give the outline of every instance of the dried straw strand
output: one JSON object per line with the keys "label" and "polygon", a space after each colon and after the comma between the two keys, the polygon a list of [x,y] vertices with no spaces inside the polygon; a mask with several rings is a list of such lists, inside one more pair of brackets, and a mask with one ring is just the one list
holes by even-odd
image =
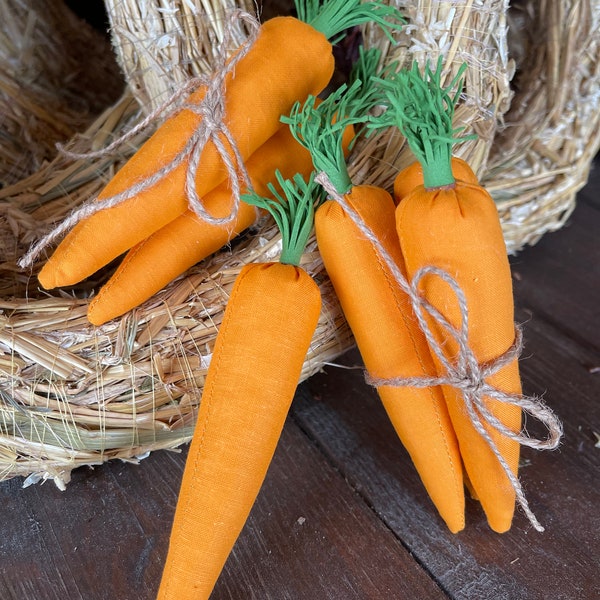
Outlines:
{"label": "dried straw strand", "polygon": [[[145,0],[105,0],[111,26],[112,39],[117,58],[132,91],[143,110],[147,113],[158,106],[174,93],[177,87],[189,79],[209,73],[219,46],[223,40],[226,14],[231,9],[240,8],[252,13],[255,7],[252,0],[164,0],[160,2]],[[241,24],[233,32],[233,43],[238,46],[245,38],[246,32]]]}
{"label": "dried straw strand", "polygon": [[0,4],[0,120],[0,187],[16,182],[40,167],[43,161],[56,155],[55,143],[69,138],[85,127],[98,112],[117,99],[122,90],[123,84],[116,62],[105,37],[75,16],[62,0],[41,4],[35,0],[7,0]]}

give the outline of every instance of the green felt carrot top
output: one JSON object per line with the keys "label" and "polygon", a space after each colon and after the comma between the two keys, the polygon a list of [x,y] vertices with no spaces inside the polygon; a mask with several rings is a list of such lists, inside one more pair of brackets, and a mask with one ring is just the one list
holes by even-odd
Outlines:
{"label": "green felt carrot top", "polygon": [[398,9],[383,2],[378,1],[362,2],[362,0],[294,0],[298,19],[308,24],[325,35],[334,44],[344,36],[345,31],[355,26],[371,22],[378,25],[393,43],[392,31],[401,30],[404,20]]}
{"label": "green felt carrot top", "polygon": [[415,61],[411,69],[389,70],[384,77],[377,80],[382,97],[381,101],[386,107],[386,111],[378,117],[373,119],[369,126],[375,129],[396,126],[405,137],[412,151],[422,166],[425,188],[434,188],[452,185],[456,182],[451,169],[452,148],[457,143],[476,138],[475,135],[459,136],[464,127],[454,128],[453,123],[454,113],[463,85],[462,77],[467,65],[462,65],[456,75],[446,87],[442,86],[442,61],[440,57],[434,72],[427,64],[422,74]]}
{"label": "green felt carrot top", "polygon": [[299,173],[292,179],[285,179],[277,169],[275,175],[280,191],[271,183],[267,185],[274,198],[263,197],[252,191],[242,196],[243,201],[267,211],[274,219],[282,236],[282,249],[280,257],[280,263],[299,266],[302,256],[313,227],[315,210],[324,198],[323,190],[314,180],[314,172],[306,181]]}

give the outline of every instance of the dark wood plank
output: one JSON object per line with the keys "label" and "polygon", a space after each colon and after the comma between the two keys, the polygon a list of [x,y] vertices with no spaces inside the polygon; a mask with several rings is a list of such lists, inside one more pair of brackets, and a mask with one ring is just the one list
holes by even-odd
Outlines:
{"label": "dark wood plank", "polygon": [[248,526],[242,534],[215,589],[214,599],[276,598],[283,600],[326,598],[333,600],[377,598],[442,598],[446,597],[380,520],[298,429],[290,426],[286,428],[285,435],[262,492],[252,512]]}
{"label": "dark wood plank", "polygon": [[[581,200],[564,229],[546,235],[537,245],[526,249],[511,260],[513,273],[515,295],[521,304],[533,314],[552,322],[566,334],[600,351],[600,210]],[[592,188],[587,186],[582,193],[592,194]]]}
{"label": "dark wood plank", "polygon": [[[113,462],[96,469],[79,469],[65,492],[58,491],[51,483],[21,489],[18,478],[0,484],[0,517],[4,525],[0,543],[3,568],[0,577],[1,600],[97,600],[101,599],[140,600],[155,598],[186,453],[157,452],[137,466]],[[292,599],[326,597],[334,600],[406,596],[414,593],[423,598],[440,598],[445,596],[385,526],[322,457],[291,421],[285,428],[282,441],[258,501],[212,596],[217,599],[273,598]]]}
{"label": "dark wood plank", "polygon": [[584,202],[599,209],[600,209],[600,157],[597,155],[591,166],[586,186],[578,193],[578,202]]}
{"label": "dark wood plank", "polygon": [[[586,599],[600,596],[600,583],[597,576],[597,558],[600,554],[600,538],[597,533],[599,520],[600,494],[597,483],[600,463],[593,430],[600,420],[600,380],[586,372],[582,366],[590,355],[570,340],[557,344],[557,332],[545,324],[536,322],[528,327],[527,346],[534,356],[523,362],[523,375],[526,391],[531,392],[549,388],[547,400],[564,420],[566,434],[560,452],[542,453],[524,449],[521,476],[531,507],[548,530],[542,534],[535,532],[519,510],[510,533],[499,535],[492,532],[475,502],[468,501],[467,528],[458,535],[450,534],[437,515],[418,479],[406,452],[402,448],[375,394],[365,389],[361,372],[329,368],[326,374],[313,377],[309,383],[311,394],[305,394],[296,405],[294,415],[343,474],[452,598],[513,598],[534,599],[543,598]],[[362,365],[355,351],[344,358],[347,365]]]}
{"label": "dark wood plank", "polygon": [[0,538],[0,551],[3,567],[0,579],[0,598],[8,600],[50,599],[87,600],[120,598],[130,600],[153,597],[155,583],[160,573],[162,557],[159,551],[165,543],[164,531],[170,525],[163,506],[172,502],[173,492],[169,474],[178,469],[179,456],[165,452],[153,455],[138,467],[122,463],[114,463],[94,469],[84,468],[76,470],[66,492],[60,492],[51,482],[20,489],[21,479],[17,478],[0,484],[0,518],[3,524],[3,534]]}

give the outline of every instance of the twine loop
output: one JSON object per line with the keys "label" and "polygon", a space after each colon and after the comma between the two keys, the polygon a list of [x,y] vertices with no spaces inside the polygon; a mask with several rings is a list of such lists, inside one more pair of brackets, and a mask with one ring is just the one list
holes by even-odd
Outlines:
{"label": "twine loop", "polygon": [[[505,460],[489,432],[490,428],[522,445],[537,449],[555,449],[559,444],[563,431],[561,422],[552,411],[538,398],[504,392],[488,383],[487,379],[520,356],[523,344],[521,328],[515,324],[515,339],[510,348],[500,356],[488,362],[480,363],[469,345],[469,315],[467,299],[458,282],[446,271],[435,266],[426,266],[417,271],[409,283],[393,259],[377,238],[343,196],[338,193],[325,173],[319,173],[315,179],[343,209],[366,239],[370,241],[401,289],[410,299],[414,314],[431,350],[442,365],[442,375],[433,377],[409,377],[379,378],[367,373],[366,382],[375,387],[388,386],[425,388],[442,385],[452,387],[460,392],[471,423],[488,445],[498,461],[515,491],[517,500],[534,528],[540,532],[545,530],[530,509],[519,480]],[[487,406],[488,399],[515,406],[539,421],[546,427],[548,434],[544,440],[529,436],[526,431],[515,432],[500,421]],[[420,283],[426,277],[438,277],[449,285],[457,300],[460,314],[460,325],[456,327],[420,292]],[[443,346],[434,335],[430,321],[446,333],[446,341],[452,339],[458,348],[453,361],[446,356]]]}
{"label": "twine loop", "polygon": [[[72,152],[59,145],[59,150],[68,157],[76,159],[86,159],[106,156],[149,126],[154,124],[158,118],[167,119],[186,109],[201,117],[200,122],[182,150],[167,163],[149,176],[133,184],[120,193],[100,200],[96,197],[87,202],[39,240],[18,262],[19,267],[28,268],[44,249],[79,222],[102,210],[116,206],[152,187],[181,165],[187,162],[184,192],[190,209],[201,219],[213,225],[227,225],[235,220],[239,210],[242,185],[250,187],[250,179],[235,139],[226,123],[225,88],[226,79],[235,69],[240,60],[246,56],[252,47],[260,29],[260,23],[253,15],[240,9],[229,12],[224,32],[223,40],[217,53],[216,63],[211,75],[192,78],[180,86],[170,97],[130,130],[101,150],[84,153]],[[226,168],[232,190],[232,207],[230,213],[224,217],[215,217],[208,212],[196,189],[196,179],[202,153],[209,140],[213,143]],[[241,22],[247,25],[250,33],[245,43],[228,59],[234,27]],[[206,89],[201,101],[197,103],[181,102],[181,98],[202,86]]]}

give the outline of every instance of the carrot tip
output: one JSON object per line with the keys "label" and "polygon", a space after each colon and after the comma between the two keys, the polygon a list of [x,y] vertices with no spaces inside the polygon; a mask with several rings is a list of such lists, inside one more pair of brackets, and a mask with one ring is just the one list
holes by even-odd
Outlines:
{"label": "carrot tip", "polygon": [[58,284],[55,270],[51,267],[50,263],[46,263],[38,275],[38,280],[44,289],[49,290],[58,287]]}

